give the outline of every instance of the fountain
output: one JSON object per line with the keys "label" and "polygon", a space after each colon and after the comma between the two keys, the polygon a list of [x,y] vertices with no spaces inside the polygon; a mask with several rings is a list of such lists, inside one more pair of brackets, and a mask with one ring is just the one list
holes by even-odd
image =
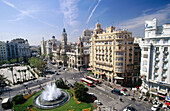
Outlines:
{"label": "fountain", "polygon": [[36,97],[35,98],[33,102],[34,106],[40,109],[52,109],[60,106],[64,104],[69,101],[70,97],[70,96],[67,92],[62,90],[58,88],[57,89],[55,83],[52,84],[47,84],[45,90],[40,94]]}

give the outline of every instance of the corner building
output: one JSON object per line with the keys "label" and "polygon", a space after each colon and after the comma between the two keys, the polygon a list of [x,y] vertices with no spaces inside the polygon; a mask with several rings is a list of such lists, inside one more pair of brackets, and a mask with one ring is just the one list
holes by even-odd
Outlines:
{"label": "corner building", "polygon": [[154,19],[150,21],[145,21],[145,39],[144,39],[142,44],[141,45],[141,55],[142,53],[141,60],[141,74],[143,81],[142,88],[144,89],[140,90],[145,93],[148,91],[152,94],[150,95],[155,95],[159,97],[159,99],[163,99],[164,101],[165,97],[166,97],[170,98],[170,53],[170,24],[168,23],[161,26],[159,26],[157,25],[157,21],[158,20]]}
{"label": "corner building", "polygon": [[105,32],[101,27],[101,23],[97,23],[92,36],[91,35],[90,44],[90,61],[89,65],[92,71],[97,78],[105,79],[105,80],[109,82],[118,84],[122,84],[126,82],[134,82],[133,74],[134,64],[134,42],[133,44],[134,39],[132,36],[132,32],[130,32],[123,30],[115,30],[115,27],[111,26],[112,27],[107,27]]}

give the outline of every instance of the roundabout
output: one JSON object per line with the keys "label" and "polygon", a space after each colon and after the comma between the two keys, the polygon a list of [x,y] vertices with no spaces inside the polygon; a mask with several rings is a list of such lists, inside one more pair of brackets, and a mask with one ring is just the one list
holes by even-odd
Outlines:
{"label": "roundabout", "polygon": [[65,91],[62,90],[58,88],[55,87],[57,86],[53,83],[54,84],[48,84],[43,92],[37,96],[35,98],[33,101],[33,105],[38,108],[41,109],[52,109],[60,106],[64,104],[70,100],[70,94]]}

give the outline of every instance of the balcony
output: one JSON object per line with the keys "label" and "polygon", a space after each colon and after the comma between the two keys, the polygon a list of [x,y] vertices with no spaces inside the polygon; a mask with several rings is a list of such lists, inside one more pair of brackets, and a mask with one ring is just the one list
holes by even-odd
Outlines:
{"label": "balcony", "polygon": [[165,58],[162,60],[167,63],[169,61],[167,60],[169,59]]}
{"label": "balcony", "polygon": [[159,68],[158,65],[155,65],[155,69],[158,69]]}
{"label": "balcony", "polygon": [[155,76],[158,76],[158,74],[159,73],[155,72]]}
{"label": "balcony", "polygon": [[170,53],[168,51],[164,51],[164,54],[167,55]]}
{"label": "balcony", "polygon": [[157,57],[155,58],[156,62],[159,62],[159,58]]}
{"label": "balcony", "polygon": [[163,70],[167,70],[167,67],[165,66],[164,65]]}
{"label": "balcony", "polygon": [[156,54],[160,54],[160,51],[156,51]]}
{"label": "balcony", "polygon": [[162,75],[163,78],[166,78],[167,76],[164,72]]}

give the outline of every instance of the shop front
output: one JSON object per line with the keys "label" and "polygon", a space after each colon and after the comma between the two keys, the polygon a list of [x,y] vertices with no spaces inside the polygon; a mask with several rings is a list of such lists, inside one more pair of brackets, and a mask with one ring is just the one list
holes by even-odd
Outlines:
{"label": "shop front", "polygon": [[157,95],[160,101],[161,100],[165,100],[166,92],[161,90],[159,90],[157,94]]}

